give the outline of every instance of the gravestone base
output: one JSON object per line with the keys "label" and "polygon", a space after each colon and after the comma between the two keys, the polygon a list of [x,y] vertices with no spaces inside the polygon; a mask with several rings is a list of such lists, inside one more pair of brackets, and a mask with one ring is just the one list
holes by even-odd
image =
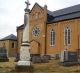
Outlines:
{"label": "gravestone base", "polygon": [[17,65],[15,66],[15,70],[19,72],[27,72],[25,71],[30,72],[34,69],[33,68],[30,63],[30,61],[18,61]]}
{"label": "gravestone base", "polygon": [[20,66],[30,66],[30,64],[31,66],[30,61],[18,61],[17,65]]}
{"label": "gravestone base", "polygon": [[33,71],[33,67],[30,65],[31,66],[27,65],[16,65],[15,67],[15,71],[18,72],[32,72]]}
{"label": "gravestone base", "polygon": [[78,64],[78,61],[77,52],[75,52],[65,51],[61,53],[61,57],[59,58],[61,58],[59,64],[65,66],[69,66],[73,65]]}
{"label": "gravestone base", "polygon": [[78,60],[78,64],[80,64],[80,60]]}
{"label": "gravestone base", "polygon": [[79,63],[77,62],[59,62],[59,65],[66,66],[70,66],[77,65]]}
{"label": "gravestone base", "polygon": [[33,56],[32,58],[32,62],[35,63],[48,63],[50,58],[48,55],[42,55],[44,56],[36,55],[38,56]]}
{"label": "gravestone base", "polygon": [[30,71],[31,70],[31,66],[30,57],[29,50],[27,46],[21,46],[20,53],[21,53],[20,55],[20,59],[17,63],[16,68],[16,70],[20,71],[18,70],[23,71]]}

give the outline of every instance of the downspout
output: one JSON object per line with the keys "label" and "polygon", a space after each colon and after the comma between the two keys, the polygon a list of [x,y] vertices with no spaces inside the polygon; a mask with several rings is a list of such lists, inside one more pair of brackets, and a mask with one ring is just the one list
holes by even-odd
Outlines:
{"label": "downspout", "polygon": [[[80,49],[79,44],[79,24],[78,22],[77,24],[77,28],[78,36],[77,40],[78,38],[78,43],[77,54],[78,59],[79,57],[79,53]],[[77,21],[79,22],[79,20]]]}
{"label": "downspout", "polygon": [[45,26],[44,24],[45,28],[45,48],[44,55],[48,54],[47,53],[47,47],[46,49],[47,41],[47,22],[46,24],[47,20],[47,5],[44,5],[44,16],[45,14],[44,21]]}

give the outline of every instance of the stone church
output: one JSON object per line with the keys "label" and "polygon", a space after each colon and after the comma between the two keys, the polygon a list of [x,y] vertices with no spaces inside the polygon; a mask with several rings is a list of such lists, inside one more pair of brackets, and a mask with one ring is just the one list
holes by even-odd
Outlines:
{"label": "stone church", "polygon": [[[50,11],[48,10],[46,5],[43,7],[41,6],[37,3],[35,3],[35,5],[33,7],[30,11],[30,16],[29,18],[30,26],[29,30],[30,28],[30,53],[33,55],[49,55],[53,57],[57,56],[55,55],[60,55],[61,52],[66,49],[69,51],[74,52],[79,52],[78,54],[80,54],[80,51],[79,53],[80,49],[80,4],[66,8],[60,10],[54,11]],[[24,26],[25,28],[24,24],[18,27],[17,28],[17,33],[18,47],[17,52],[19,55],[20,46],[22,41],[22,37]],[[25,14],[24,16],[24,22],[26,21]]]}

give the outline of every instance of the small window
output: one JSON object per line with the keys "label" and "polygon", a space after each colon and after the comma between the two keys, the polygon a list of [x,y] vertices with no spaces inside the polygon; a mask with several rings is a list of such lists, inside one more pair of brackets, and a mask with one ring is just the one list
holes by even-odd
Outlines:
{"label": "small window", "polygon": [[13,42],[12,44],[12,48],[15,48],[15,44]]}
{"label": "small window", "polygon": [[22,44],[23,36],[23,30],[21,33],[21,42]]}
{"label": "small window", "polygon": [[55,30],[53,28],[50,32],[50,45],[53,46],[55,45]]}
{"label": "small window", "polygon": [[5,43],[3,43],[3,47],[5,47]]}
{"label": "small window", "polygon": [[71,29],[68,27],[66,27],[64,31],[65,45],[66,45],[66,46],[70,44],[71,42],[70,43],[71,37]]}

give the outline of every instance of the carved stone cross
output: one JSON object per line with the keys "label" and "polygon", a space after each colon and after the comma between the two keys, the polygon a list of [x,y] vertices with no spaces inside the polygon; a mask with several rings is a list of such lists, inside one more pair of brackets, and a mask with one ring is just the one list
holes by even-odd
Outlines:
{"label": "carved stone cross", "polygon": [[27,3],[25,0],[26,6],[26,8],[29,9],[29,4],[30,6],[29,0],[27,0]]}

